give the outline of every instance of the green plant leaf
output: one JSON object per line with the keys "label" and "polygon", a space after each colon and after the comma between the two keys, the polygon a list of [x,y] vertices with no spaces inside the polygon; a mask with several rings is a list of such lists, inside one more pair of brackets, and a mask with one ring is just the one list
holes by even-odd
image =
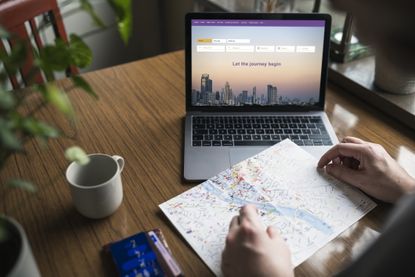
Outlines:
{"label": "green plant leaf", "polygon": [[83,68],[90,65],[92,61],[92,52],[90,48],[88,46],[80,37],[74,34],[71,34],[70,37],[69,47],[69,51],[72,63],[78,67]]}
{"label": "green plant leaf", "polygon": [[4,118],[0,118],[0,139],[1,147],[4,148],[14,151],[22,150],[22,146],[20,141],[11,127],[12,125],[10,121]]}
{"label": "green plant leaf", "polygon": [[9,74],[15,74],[23,64],[25,62],[27,54],[26,50],[26,46],[20,39],[16,38],[14,41],[14,45],[9,54],[4,50],[0,50],[0,61],[2,61]]}
{"label": "green plant leaf", "polygon": [[6,91],[1,88],[0,89],[0,109],[7,110],[8,110],[14,107],[16,103],[15,97],[12,91]]}
{"label": "green plant leaf", "polygon": [[40,50],[39,60],[36,61],[36,64],[43,69],[47,71],[63,71],[67,69],[71,63],[71,55],[67,45],[64,41],[59,38],[55,40],[55,44],[45,45],[45,47]]}
{"label": "green plant leaf", "polygon": [[2,68],[0,72],[0,83],[4,86],[8,81],[7,82],[8,78],[8,74],[7,76],[6,72],[3,71],[6,69]]}
{"label": "green plant leaf", "polygon": [[39,89],[43,94],[46,100],[53,104],[56,108],[67,116],[72,117],[74,116],[74,112],[70,101],[69,98],[65,92],[61,90],[56,86],[50,83],[47,84],[38,86]]}
{"label": "green plant leaf", "polygon": [[25,118],[24,120],[23,118],[21,125],[24,131],[25,131],[34,136],[39,136],[45,138],[55,138],[59,137],[60,133],[58,130],[44,122],[38,120],[34,118]]}
{"label": "green plant leaf", "polygon": [[106,26],[105,25],[101,19],[95,12],[92,6],[88,0],[80,0],[80,4],[81,8],[82,9],[90,15],[94,22],[97,26],[102,28]]}
{"label": "green plant leaf", "polygon": [[74,146],[67,148],[65,151],[65,157],[68,161],[73,162],[75,162],[81,165],[85,165],[85,164],[89,163],[90,160],[88,156],[83,149],[78,146]]}
{"label": "green plant leaf", "polygon": [[97,95],[89,84],[83,77],[79,76],[74,76],[71,78],[74,84],[78,87],[82,88],[83,90],[97,99],[98,99],[98,95]]}
{"label": "green plant leaf", "polygon": [[55,128],[43,122],[38,122],[37,127],[41,136],[49,138],[56,138],[60,136],[60,131]]}
{"label": "green plant leaf", "polygon": [[132,12],[132,4],[131,0],[107,0],[107,1],[113,9],[116,15],[118,24],[117,23],[119,33],[122,39],[125,44],[128,44],[128,42],[132,32],[132,25],[133,21]]}
{"label": "green plant leaf", "polygon": [[37,191],[37,190],[36,186],[32,183],[28,181],[19,179],[10,179],[6,184],[7,186],[16,188],[20,188],[32,193]]}
{"label": "green plant leaf", "polygon": [[14,129],[20,128],[21,127],[20,123],[22,118],[22,116],[18,111],[14,110],[13,110],[9,113],[9,117],[8,124],[9,128]]}
{"label": "green plant leaf", "polygon": [[9,38],[10,36],[9,32],[4,28],[1,26],[0,27],[0,38],[5,39]]}

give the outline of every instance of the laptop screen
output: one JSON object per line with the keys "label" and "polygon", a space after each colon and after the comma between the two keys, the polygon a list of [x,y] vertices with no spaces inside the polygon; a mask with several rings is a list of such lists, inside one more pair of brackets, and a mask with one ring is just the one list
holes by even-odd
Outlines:
{"label": "laptop screen", "polygon": [[190,19],[191,31],[191,106],[204,107],[208,106],[221,107],[240,107],[249,106],[253,107],[286,106],[315,106],[321,104],[324,87],[322,80],[325,34],[325,20],[283,19],[224,19],[217,18],[213,19]]}

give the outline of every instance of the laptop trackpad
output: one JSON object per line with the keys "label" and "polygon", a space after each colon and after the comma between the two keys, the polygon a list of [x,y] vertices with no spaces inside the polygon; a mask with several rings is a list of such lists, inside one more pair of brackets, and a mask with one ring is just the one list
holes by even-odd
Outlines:
{"label": "laptop trackpad", "polygon": [[234,165],[244,160],[253,156],[266,149],[268,147],[246,147],[242,148],[234,148],[230,149],[230,159],[231,165]]}
{"label": "laptop trackpad", "polygon": [[229,150],[226,148],[216,148],[210,147],[205,149],[201,148],[191,148],[192,151],[188,151],[188,155],[185,156],[184,178],[187,180],[197,181],[206,180],[227,169],[230,167],[230,159]]}

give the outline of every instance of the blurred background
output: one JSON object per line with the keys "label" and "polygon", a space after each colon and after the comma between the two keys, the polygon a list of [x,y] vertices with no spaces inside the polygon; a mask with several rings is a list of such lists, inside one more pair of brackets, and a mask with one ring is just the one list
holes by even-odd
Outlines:
{"label": "blurred background", "polygon": [[[101,16],[108,28],[94,32],[96,28],[87,14],[83,12],[67,13],[78,5],[77,1],[58,0],[64,20],[65,27],[68,33],[76,33],[83,36],[87,44],[91,47],[94,56],[92,65],[82,70],[84,72],[128,62],[184,48],[184,16],[187,12],[194,11],[219,12],[312,12],[319,4],[319,11],[331,13],[333,17],[333,30],[342,29],[346,15],[332,11],[329,1],[301,0],[133,0],[133,34],[128,45],[124,45],[118,35],[116,28],[113,24],[115,20],[113,13],[104,0],[90,0],[97,14]],[[341,39],[341,32],[337,39]]]}
{"label": "blurred background", "polygon": [[64,18],[64,23],[68,34],[75,33],[83,36],[86,42],[91,48],[93,52],[93,62],[88,68],[81,70],[84,72],[132,61],[184,48],[184,17],[185,13],[193,10],[193,0],[133,0],[133,33],[128,46],[124,45],[119,36],[116,29],[114,15],[112,11],[105,1],[101,0],[92,0],[91,3],[97,14],[101,17],[108,28],[94,32],[96,28],[89,16],[85,12],[67,13],[79,4],[74,1],[58,0],[59,4],[61,8],[61,12]]}

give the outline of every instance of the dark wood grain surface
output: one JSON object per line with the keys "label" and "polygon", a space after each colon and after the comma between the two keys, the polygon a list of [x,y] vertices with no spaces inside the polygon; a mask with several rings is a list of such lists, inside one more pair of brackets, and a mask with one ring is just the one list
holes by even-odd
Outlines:
{"label": "dark wood grain surface", "polygon": [[[102,246],[109,242],[146,230],[158,227],[162,229],[171,248],[187,276],[203,276],[212,274],[160,211],[158,205],[193,186],[182,182],[182,121],[185,114],[184,73],[184,53],[180,51],[90,73],[84,75],[100,96],[98,101],[79,91],[69,93],[77,114],[76,129],[52,108],[42,109],[39,116],[61,127],[67,135],[76,139],[60,138],[52,141],[47,148],[32,140],[26,144],[27,155],[18,155],[10,158],[2,172],[0,182],[4,183],[10,176],[30,179],[38,185],[38,192],[34,194],[15,189],[9,190],[1,188],[0,211],[16,218],[25,227],[41,272],[45,276],[112,276],[114,272],[108,259],[101,251]],[[126,163],[122,175],[124,190],[124,200],[118,211],[108,218],[97,220],[88,219],[78,214],[72,204],[69,188],[64,176],[68,164],[63,155],[64,149],[74,144],[81,145],[89,154],[97,152],[124,156]],[[415,153],[415,133],[377,110],[368,106],[353,96],[330,84],[328,88],[326,110],[340,140],[347,135],[353,135],[382,144],[396,159],[414,175]],[[351,261],[364,245],[376,236],[390,208],[387,204],[380,204],[377,208],[319,251],[296,269],[297,276],[330,276]],[[58,85],[70,86],[65,80]]]}

